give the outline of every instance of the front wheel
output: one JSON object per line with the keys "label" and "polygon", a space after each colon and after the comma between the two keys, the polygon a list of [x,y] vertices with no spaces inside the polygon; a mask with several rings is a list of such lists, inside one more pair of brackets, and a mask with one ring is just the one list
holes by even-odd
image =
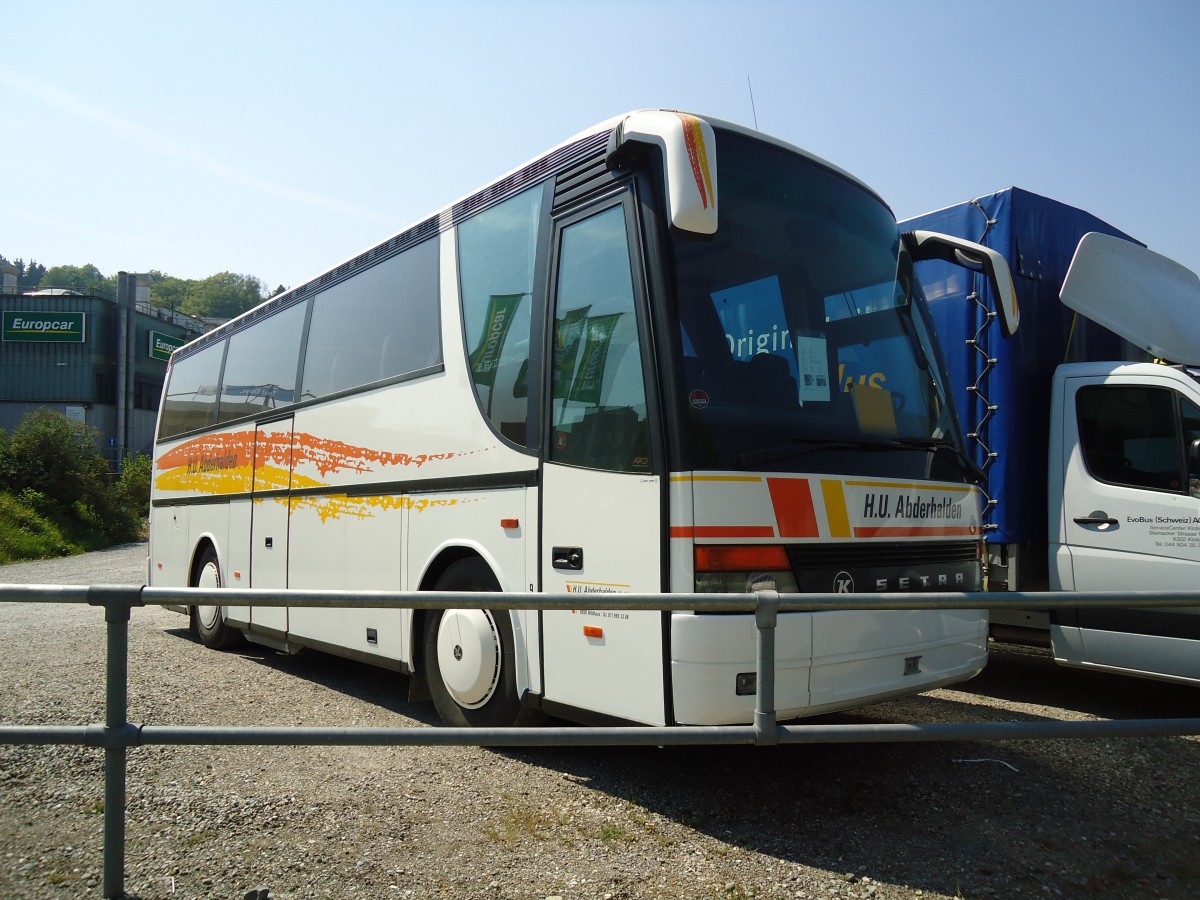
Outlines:
{"label": "front wheel", "polygon": [[[242,637],[239,631],[226,623],[222,607],[218,605],[196,605],[191,608],[191,620],[196,633],[203,644],[212,649],[227,649],[240,643]],[[211,592],[221,588],[221,576],[216,552],[209,546],[202,555],[196,569],[196,573],[192,580],[192,586]]]}
{"label": "front wheel", "polygon": [[[540,721],[540,715],[522,705],[516,686],[514,641],[509,612],[481,609],[451,609],[431,612],[426,619],[423,646],[427,681],[436,709],[446,725],[453,727],[502,727],[532,725]],[[454,563],[436,582],[434,591],[499,591],[499,585],[489,567],[481,559],[471,558]]]}

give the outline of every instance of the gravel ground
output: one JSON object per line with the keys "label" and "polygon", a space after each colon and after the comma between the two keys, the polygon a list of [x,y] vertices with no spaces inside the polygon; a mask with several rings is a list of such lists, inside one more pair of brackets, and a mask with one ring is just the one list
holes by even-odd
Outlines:
{"label": "gravel ground", "polygon": [[[271,897],[633,898],[1200,897],[1200,737],[1178,738],[792,746],[773,748],[597,748],[495,751],[476,748],[146,747],[129,750],[126,890],[136,897],[242,897],[265,888]],[[431,705],[408,705],[401,676],[317,654],[288,657],[258,648],[219,654],[197,644],[176,612],[135,609],[131,626],[130,720],[144,724],[426,726],[437,724]],[[81,747],[0,745],[0,897],[73,897],[101,895],[103,753]],[[835,722],[926,722],[1196,716],[1200,690],[1061,669],[1036,652],[999,648],[984,675],[965,685],[826,719]],[[105,628],[101,610],[77,606],[0,604],[0,723],[76,725],[103,721]],[[142,583],[145,566],[144,544],[79,557],[0,568],[0,583]]]}

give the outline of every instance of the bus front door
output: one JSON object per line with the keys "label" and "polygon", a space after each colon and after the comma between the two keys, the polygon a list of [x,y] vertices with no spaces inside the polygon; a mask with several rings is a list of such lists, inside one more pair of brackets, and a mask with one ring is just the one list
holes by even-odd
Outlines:
{"label": "bus front door", "polygon": [[631,204],[626,200],[567,218],[556,231],[555,288],[551,389],[546,405],[550,426],[541,481],[542,518],[540,564],[543,591],[580,595],[579,607],[568,611],[545,611],[542,618],[543,697],[552,712],[555,704],[623,720],[665,725],[667,719],[663,613],[653,610],[589,610],[587,597],[623,593],[654,593],[662,591],[662,478],[652,463],[641,321],[638,312],[640,278],[630,239]]}

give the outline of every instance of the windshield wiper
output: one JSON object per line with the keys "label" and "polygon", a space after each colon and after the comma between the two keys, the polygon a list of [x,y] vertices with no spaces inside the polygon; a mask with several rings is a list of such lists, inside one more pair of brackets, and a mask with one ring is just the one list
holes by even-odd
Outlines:
{"label": "windshield wiper", "polygon": [[857,450],[861,451],[912,450],[934,453],[944,450],[950,451],[968,474],[977,482],[982,482],[985,476],[982,470],[956,445],[933,439],[885,439],[869,441],[865,440],[824,440],[808,438],[794,438],[792,444],[778,447],[744,452],[735,457],[735,464],[744,469],[770,462],[791,458],[822,450]]}
{"label": "windshield wiper", "polygon": [[905,439],[892,441],[893,445],[901,445],[914,449],[926,450],[930,452],[949,451],[962,466],[965,471],[974,479],[976,483],[981,483],[986,480],[986,476],[982,468],[963,450],[957,445],[934,439]]}
{"label": "windshield wiper", "polygon": [[[890,440],[873,441],[827,440],[805,438],[793,438],[793,444],[772,448],[744,452],[735,457],[736,465],[746,468],[768,462],[781,460],[824,450],[877,450],[902,448],[907,449],[926,449],[905,446],[900,442]],[[805,446],[795,446],[801,443]]]}

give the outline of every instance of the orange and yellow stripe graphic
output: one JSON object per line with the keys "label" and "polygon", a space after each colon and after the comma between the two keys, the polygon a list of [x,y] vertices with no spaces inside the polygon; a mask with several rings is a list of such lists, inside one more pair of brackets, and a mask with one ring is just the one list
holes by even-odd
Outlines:
{"label": "orange and yellow stripe graphic", "polygon": [[[385,467],[417,467],[467,457],[490,449],[415,454],[378,450],[300,432],[256,432],[250,430],[201,436],[183,443],[156,459],[155,487],[157,491],[216,495],[285,490],[301,491],[327,486],[322,477],[338,472],[369,473]],[[312,508],[323,521],[349,516],[367,518],[379,511],[401,508],[420,512],[430,508],[457,505],[463,500],[452,498],[416,498],[404,495],[353,496],[340,493],[272,497],[275,502],[289,504],[292,511]],[[321,477],[312,477],[297,470],[314,467]]]}
{"label": "orange and yellow stripe graphic", "polygon": [[715,194],[713,190],[711,172],[707,154],[707,149],[700,120],[693,116],[677,113],[683,127],[683,134],[693,173],[704,209],[710,208],[710,199],[715,205]]}

